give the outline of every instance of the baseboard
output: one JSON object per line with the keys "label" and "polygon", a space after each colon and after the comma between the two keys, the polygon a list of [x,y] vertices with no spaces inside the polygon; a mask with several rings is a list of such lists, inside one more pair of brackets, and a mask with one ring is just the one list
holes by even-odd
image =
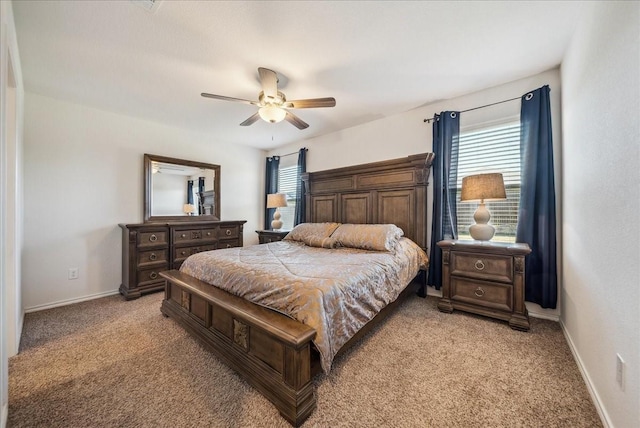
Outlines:
{"label": "baseboard", "polygon": [[0,428],[5,428],[7,423],[8,413],[8,403],[4,403],[6,404],[3,404],[0,418]]}
{"label": "baseboard", "polygon": [[110,291],[84,296],[83,297],[64,300],[59,301],[46,304],[38,305],[31,307],[25,309],[24,314],[58,307],[100,298],[114,295],[119,294],[118,288]]}
{"label": "baseboard", "polygon": [[427,286],[427,295],[429,296],[433,296],[441,298],[442,296],[442,292],[441,290],[437,290],[433,287]]}
{"label": "baseboard", "polygon": [[551,315],[544,313],[529,310],[528,313],[530,317],[541,319],[549,320],[557,322],[561,321],[560,320],[559,315]]}
{"label": "baseboard", "polygon": [[598,414],[604,427],[609,428],[614,427],[606,411],[603,406],[599,396],[587,372],[572,340],[562,320],[560,320],[560,325],[573,356],[579,369]]}

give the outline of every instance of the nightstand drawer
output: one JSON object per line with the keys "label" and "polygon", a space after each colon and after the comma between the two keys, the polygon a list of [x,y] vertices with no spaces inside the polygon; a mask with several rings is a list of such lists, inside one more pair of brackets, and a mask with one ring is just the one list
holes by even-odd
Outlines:
{"label": "nightstand drawer", "polygon": [[461,276],[471,278],[508,283],[513,283],[513,257],[509,256],[479,254],[460,252],[452,252],[450,264],[451,268],[451,275]]}
{"label": "nightstand drawer", "polygon": [[450,281],[451,293],[451,300],[455,302],[465,303],[509,312],[513,310],[513,306],[512,285],[473,280],[452,276]]}

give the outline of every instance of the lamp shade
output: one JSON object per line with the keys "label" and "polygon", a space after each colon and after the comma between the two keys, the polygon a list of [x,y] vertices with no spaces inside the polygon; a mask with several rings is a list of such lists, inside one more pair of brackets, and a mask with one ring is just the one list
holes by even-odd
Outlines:
{"label": "lamp shade", "polygon": [[278,194],[268,194],[267,197],[267,208],[271,208],[286,207],[287,205],[286,199],[286,195],[281,193],[276,193]]}
{"label": "lamp shade", "polygon": [[285,110],[277,106],[270,104],[260,108],[258,112],[261,118],[265,121],[272,123],[276,123],[281,121],[285,118],[286,114]]}
{"label": "lamp shade", "polygon": [[488,173],[486,174],[481,174],[464,177],[462,180],[461,201],[478,201],[499,200],[506,199],[506,193],[502,173]]}

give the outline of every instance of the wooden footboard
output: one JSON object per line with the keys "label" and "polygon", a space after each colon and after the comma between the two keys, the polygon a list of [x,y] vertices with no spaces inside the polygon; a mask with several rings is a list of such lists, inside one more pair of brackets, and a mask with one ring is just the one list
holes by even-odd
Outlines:
{"label": "wooden footboard", "polygon": [[285,419],[295,426],[300,426],[316,407],[316,400],[311,382],[311,341],[315,335],[314,329],[276,312],[257,305],[175,270],[159,273],[166,279],[165,296],[161,308],[163,314],[175,320],[221,360],[241,375],[275,405]]}

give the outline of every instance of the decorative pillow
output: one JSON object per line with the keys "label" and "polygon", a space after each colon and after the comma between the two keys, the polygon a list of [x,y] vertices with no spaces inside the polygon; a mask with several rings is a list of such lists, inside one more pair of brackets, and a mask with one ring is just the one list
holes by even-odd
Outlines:
{"label": "decorative pillow", "polygon": [[285,236],[284,240],[289,240],[303,242],[309,246],[308,242],[313,238],[318,238],[321,240],[330,236],[341,223],[302,223],[294,227],[294,229]]}
{"label": "decorative pillow", "polygon": [[337,247],[337,241],[333,238],[329,237],[323,238],[317,236],[313,236],[308,239],[302,241],[305,245],[313,247],[318,247],[328,249],[333,249]]}
{"label": "decorative pillow", "polygon": [[368,250],[381,251],[393,251],[398,241],[403,235],[402,229],[392,224],[341,224],[331,236],[341,246]]}

